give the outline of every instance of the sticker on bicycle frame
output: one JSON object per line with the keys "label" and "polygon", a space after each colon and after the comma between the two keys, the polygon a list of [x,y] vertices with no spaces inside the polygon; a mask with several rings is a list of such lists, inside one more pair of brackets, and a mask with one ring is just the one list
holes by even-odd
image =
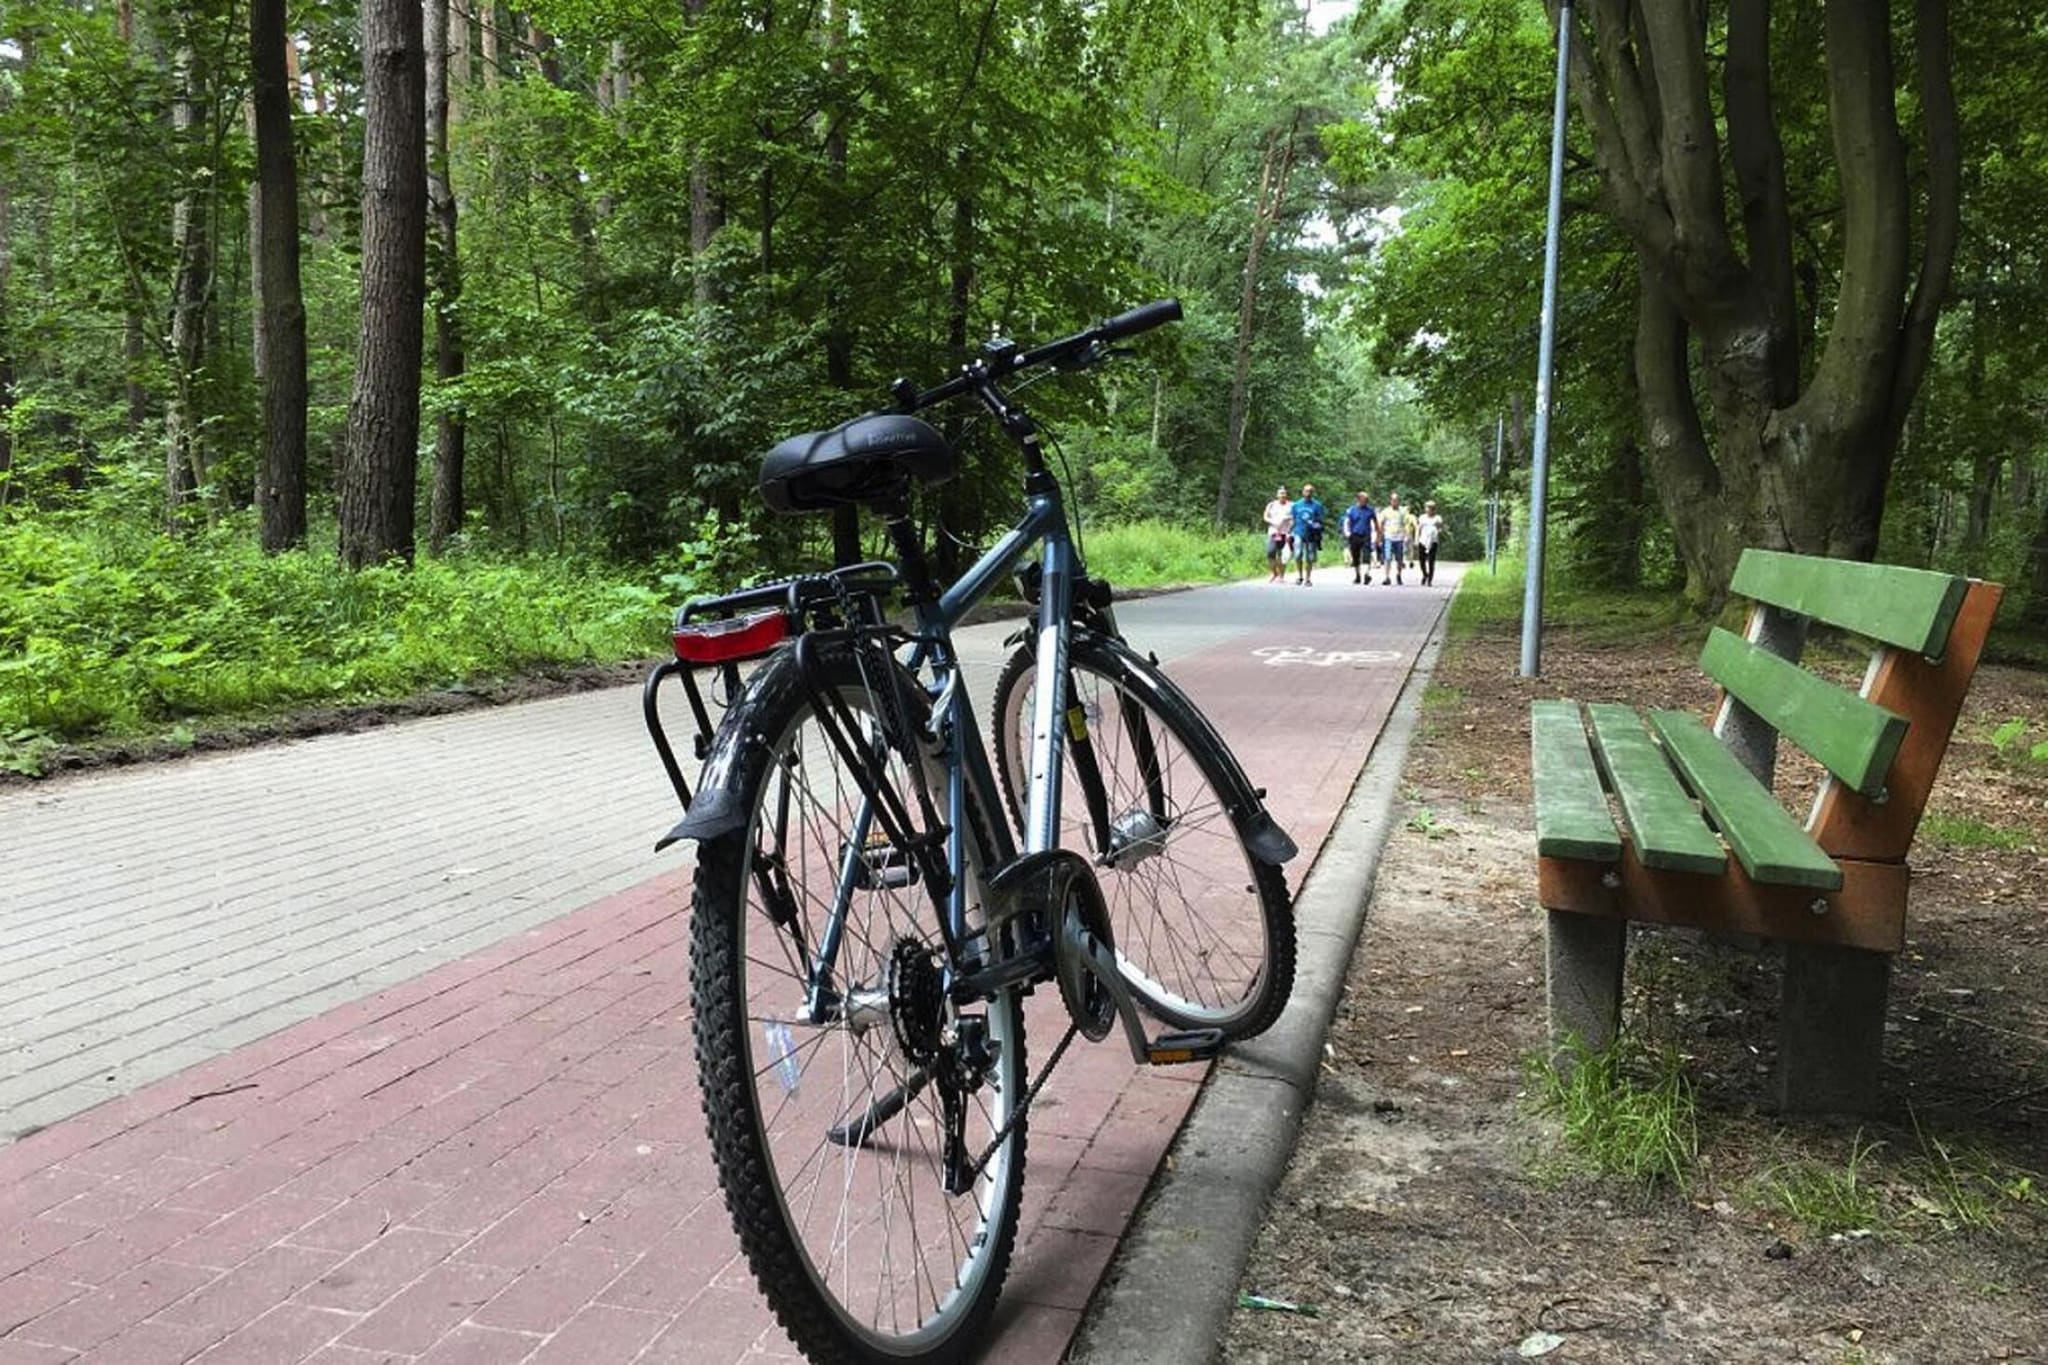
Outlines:
{"label": "sticker on bicycle frame", "polygon": [[801,1068],[792,1034],[788,1024],[779,1019],[768,1019],[763,1026],[765,1039],[773,1058],[778,1080],[786,1095],[794,1096],[798,1090]]}
{"label": "sticker on bicycle frame", "polygon": [[1086,711],[1083,706],[1075,705],[1070,707],[1067,713],[1067,718],[1071,739],[1077,743],[1086,741],[1089,734]]}
{"label": "sticker on bicycle frame", "polygon": [[1266,646],[1252,651],[1267,666],[1303,665],[1321,667],[1343,666],[1360,667],[1397,663],[1405,656],[1399,650],[1318,650],[1309,646]]}

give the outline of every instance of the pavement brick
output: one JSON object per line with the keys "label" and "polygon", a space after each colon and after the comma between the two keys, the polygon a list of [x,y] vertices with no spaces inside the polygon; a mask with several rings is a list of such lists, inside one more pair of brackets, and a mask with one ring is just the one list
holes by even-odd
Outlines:
{"label": "pavement brick", "polygon": [[737,1241],[722,1205],[708,1203],[701,1206],[654,1244],[638,1262],[597,1297],[604,1305],[673,1314],[690,1304],[718,1274],[738,1257]]}
{"label": "pavement brick", "polygon": [[36,1274],[97,1285],[108,1283],[137,1264],[177,1244],[214,1221],[213,1215],[187,1210],[151,1206],[73,1243],[36,1265]]}
{"label": "pavement brick", "polygon": [[49,1258],[62,1252],[77,1242],[98,1235],[98,1231],[88,1225],[70,1223],[50,1216],[37,1216],[0,1227],[0,1280],[19,1271],[39,1266]]}
{"label": "pavement brick", "polygon": [[706,1290],[651,1344],[640,1359],[643,1365],[733,1365],[747,1355],[755,1341],[761,1337],[770,1319],[761,1309],[758,1294],[749,1289],[714,1288]]}
{"label": "pavement brick", "polygon": [[0,1336],[0,1365],[60,1365],[77,1359],[77,1353],[69,1348],[43,1345]]}
{"label": "pavement brick", "polygon": [[96,1365],[156,1365],[187,1360],[199,1354],[219,1339],[217,1331],[209,1327],[168,1323],[157,1318],[133,1325],[93,1347],[85,1356]]}
{"label": "pavement brick", "polygon": [[420,1365],[509,1365],[526,1359],[541,1343],[541,1338],[514,1331],[465,1323],[440,1338],[428,1352],[418,1358]]}
{"label": "pavement brick", "polygon": [[461,1244],[464,1238],[400,1227],[381,1237],[367,1247],[339,1264],[301,1291],[296,1300],[308,1306],[368,1312],[377,1308],[452,1254]]}
{"label": "pavement brick", "polygon": [[572,1245],[558,1247],[540,1263],[527,1270],[472,1316],[477,1323],[516,1331],[546,1334],[557,1330],[587,1304],[593,1302],[630,1264],[633,1259],[599,1247]]}
{"label": "pavement brick", "polygon": [[17,1273],[0,1280],[0,1338],[87,1292],[90,1287],[80,1283],[27,1273]]}
{"label": "pavement brick", "polygon": [[332,1199],[294,1194],[282,1189],[256,1198],[223,1218],[201,1213],[205,1223],[171,1248],[171,1257],[185,1263],[225,1270],[234,1267],[268,1247],[292,1238],[298,1231],[326,1215],[336,1204]]}
{"label": "pavement brick", "polygon": [[356,1325],[343,1340],[343,1344],[415,1355],[422,1353],[500,1291],[512,1276],[503,1268],[450,1261],[436,1265]]}
{"label": "pavement brick", "polygon": [[[622,1365],[640,1358],[642,1352],[668,1324],[666,1316],[593,1303],[579,1312],[532,1357],[533,1365]],[[712,1359],[711,1355],[699,1355],[700,1360]]]}
{"label": "pavement brick", "polygon": [[216,1278],[216,1272],[159,1259],[128,1271],[101,1288],[75,1296],[65,1295],[59,1304],[15,1330],[26,1339],[84,1349],[96,1347]]}
{"label": "pavement brick", "polygon": [[164,1155],[128,1172],[107,1179],[51,1210],[52,1214],[67,1221],[103,1227],[115,1224],[171,1199],[181,1202],[194,1185],[217,1174],[216,1168],[178,1156]]}
{"label": "pavement brick", "polygon": [[301,1247],[273,1246],[256,1253],[234,1269],[158,1313],[156,1320],[218,1329],[216,1334],[222,1337],[281,1304],[340,1260],[338,1253]]}
{"label": "pavement brick", "polygon": [[340,1336],[358,1321],[352,1314],[282,1303],[232,1332],[196,1358],[197,1365],[285,1365],[305,1359]]}
{"label": "pavement brick", "polygon": [[363,1249],[395,1227],[406,1223],[418,1210],[447,1193],[444,1187],[395,1176],[380,1180],[335,1205],[326,1212],[288,1233],[291,1244],[351,1253]]}

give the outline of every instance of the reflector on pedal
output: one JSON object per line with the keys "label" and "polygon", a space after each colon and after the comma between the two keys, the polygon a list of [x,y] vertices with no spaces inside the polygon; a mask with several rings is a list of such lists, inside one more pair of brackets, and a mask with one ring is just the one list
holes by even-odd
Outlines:
{"label": "reflector on pedal", "polygon": [[789,617],[783,609],[774,608],[728,619],[695,621],[677,624],[671,633],[676,659],[691,664],[720,664],[753,658],[767,653],[789,636]]}

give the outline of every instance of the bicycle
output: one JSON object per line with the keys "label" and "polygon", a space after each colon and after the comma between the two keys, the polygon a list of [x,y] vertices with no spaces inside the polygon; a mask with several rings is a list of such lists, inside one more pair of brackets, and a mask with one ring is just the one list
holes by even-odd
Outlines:
{"label": "bicycle", "polygon": [[[648,727],[686,815],[658,846],[697,841],[691,932],[695,1046],[706,1122],[727,1206],[756,1280],[790,1338],[814,1360],[932,1362],[964,1359],[992,1314],[1017,1236],[1030,1105],[1077,1035],[1097,1043],[1119,1028],[1139,1063],[1196,1062],[1271,1025],[1292,990],[1296,936],[1282,866],[1297,852],[1211,726],[1151,658],[1133,651],[1117,630],[1110,585],[1087,575],[1035,423],[1002,386],[1029,369],[1082,370],[1111,358],[1115,342],[1180,318],[1178,301],[1161,300],[1032,350],[998,339],[934,389],[896,380],[893,409],[782,442],[765,457],[759,488],[771,509],[788,515],[856,504],[880,511],[897,557],[694,600],[677,614],[674,657],[651,672],[642,696]],[[916,412],[961,396],[977,398],[1024,454],[1024,516],[951,586],[940,589],[909,511],[911,485],[952,476],[956,453]],[[964,613],[1013,572],[1037,615],[997,680],[989,746],[981,741],[951,638]],[[662,727],[657,693],[678,676],[687,696],[703,768],[693,797]],[[1026,1068],[1024,998],[1042,984],[1056,987],[1068,1027],[1036,1076]],[[699,671],[719,683],[728,709],[714,728]],[[892,622],[887,603],[898,593],[909,608],[909,627]],[[1142,1012],[1169,1026],[1151,1035]]]}

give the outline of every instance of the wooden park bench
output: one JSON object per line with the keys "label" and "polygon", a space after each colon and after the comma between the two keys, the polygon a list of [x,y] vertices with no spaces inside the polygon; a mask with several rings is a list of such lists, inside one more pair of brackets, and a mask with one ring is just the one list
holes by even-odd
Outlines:
{"label": "wooden park bench", "polygon": [[[1922,570],[1749,550],[1740,560],[1731,591],[1752,601],[1745,638],[1715,628],[1699,665],[1723,689],[1710,726],[1689,712],[1554,700],[1534,702],[1531,729],[1537,820],[1539,897],[1547,915],[1548,1005],[1553,1045],[1574,1034],[1595,1049],[1611,1041],[1618,1027],[1628,920],[1779,940],[1784,954],[1777,1098],[1784,1110],[1825,1111],[1865,1108],[1875,1100],[1891,957],[1903,947],[1909,875],[1905,859],[1997,608],[2001,586]],[[1799,667],[1809,622],[1823,622],[1876,643],[1859,695]],[[1770,786],[1779,735],[1827,769],[1817,799],[1803,823],[1785,810]]]}

